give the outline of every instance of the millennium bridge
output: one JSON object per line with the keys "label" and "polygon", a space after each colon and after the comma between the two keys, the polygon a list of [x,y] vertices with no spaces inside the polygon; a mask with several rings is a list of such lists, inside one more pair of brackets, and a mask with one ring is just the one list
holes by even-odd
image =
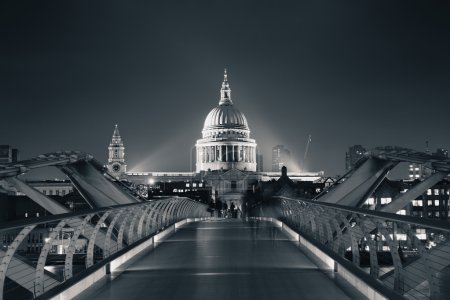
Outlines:
{"label": "millennium bridge", "polygon": [[[450,171],[450,160],[399,147],[380,147],[367,152],[354,168],[313,199],[278,197],[254,205],[242,219],[225,219],[215,217],[205,204],[181,197],[163,198],[150,201],[135,194],[125,185],[108,175],[101,164],[88,154],[73,151],[50,153],[27,160],[0,166],[0,180],[15,188],[46,209],[51,215],[0,224],[1,235],[11,237],[8,245],[0,249],[0,299],[147,299],[164,298],[204,299],[208,297],[223,299],[279,299],[448,299],[450,294],[450,222],[396,214],[402,209],[448,175]],[[31,187],[18,176],[33,169],[49,166],[56,167],[69,177],[73,185],[92,208],[87,211],[74,212]],[[364,203],[377,189],[390,171],[402,162],[428,164],[434,172],[378,210],[363,209]],[[37,257],[32,260],[23,255],[21,244],[38,236],[44,230],[49,232]],[[52,247],[63,238],[67,249],[56,259],[51,253]],[[79,251],[83,239],[86,251]],[[71,230],[68,238],[62,234]]]}

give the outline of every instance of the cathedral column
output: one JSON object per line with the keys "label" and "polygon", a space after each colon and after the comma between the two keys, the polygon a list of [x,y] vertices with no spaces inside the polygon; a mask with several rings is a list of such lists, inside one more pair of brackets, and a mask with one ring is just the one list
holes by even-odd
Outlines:
{"label": "cathedral column", "polygon": [[208,162],[212,162],[212,155],[211,146],[208,146],[208,154],[209,158]]}
{"label": "cathedral column", "polygon": [[231,145],[232,151],[232,160],[234,163],[235,159],[235,146],[233,145]]}
{"label": "cathedral column", "polygon": [[218,146],[214,146],[215,156],[215,161],[220,161],[219,156],[219,151]]}
{"label": "cathedral column", "polygon": [[250,150],[249,152],[250,148],[249,146],[246,146],[246,155],[247,159],[246,162],[250,162]]}
{"label": "cathedral column", "polygon": [[247,152],[246,154],[247,147],[245,146],[243,146],[243,161],[246,162],[247,162]]}
{"label": "cathedral column", "polygon": [[239,147],[239,160],[240,162],[243,161],[243,147],[241,144]]}
{"label": "cathedral column", "polygon": [[206,147],[202,147],[202,156],[203,154],[202,162],[205,163],[206,163]]}
{"label": "cathedral column", "polygon": [[227,144],[225,147],[226,152],[225,150],[226,154],[226,158],[225,161],[228,162],[229,162],[229,149]]}
{"label": "cathedral column", "polygon": [[234,153],[233,152],[233,145],[229,145],[230,149],[230,162],[233,162]]}

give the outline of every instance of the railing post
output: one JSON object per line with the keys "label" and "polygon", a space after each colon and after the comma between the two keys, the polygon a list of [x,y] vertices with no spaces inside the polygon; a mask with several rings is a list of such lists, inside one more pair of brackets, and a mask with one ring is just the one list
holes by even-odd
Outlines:
{"label": "railing post", "polygon": [[66,280],[72,277],[73,275],[73,258],[76,248],[76,244],[81,233],[84,229],[86,224],[90,221],[94,214],[90,214],[85,217],[82,221],[79,226],[77,226],[71,239],[66,253],[65,261],[64,276],[64,280]]}
{"label": "railing post", "polygon": [[9,245],[4,257],[3,258],[0,267],[0,300],[4,299],[3,298],[4,290],[4,285],[8,268],[11,261],[15,253],[22,242],[25,238],[36,226],[37,225],[31,225],[23,228],[15,238],[13,242]]}
{"label": "railing post", "polygon": [[115,210],[113,213],[115,212],[115,215],[111,221],[108,227],[107,232],[105,238],[105,242],[103,252],[103,257],[105,258],[109,257],[111,253],[111,248],[110,250],[111,244],[111,238],[113,230],[118,220],[121,216],[124,211],[125,210],[121,209],[119,210]]}
{"label": "railing post", "polygon": [[88,248],[87,249],[86,264],[86,268],[88,268],[94,264],[94,252],[95,240],[98,232],[101,226],[108,216],[110,215],[111,211],[107,211],[103,213],[102,217],[98,220],[96,225],[94,229],[89,238]]}
{"label": "railing post", "polygon": [[65,219],[60,221],[51,233],[48,240],[42,249],[37,263],[35,277],[36,296],[41,295],[44,291],[44,279],[45,265],[48,254],[52,246],[53,240],[58,236],[60,232],[67,222],[69,220]]}

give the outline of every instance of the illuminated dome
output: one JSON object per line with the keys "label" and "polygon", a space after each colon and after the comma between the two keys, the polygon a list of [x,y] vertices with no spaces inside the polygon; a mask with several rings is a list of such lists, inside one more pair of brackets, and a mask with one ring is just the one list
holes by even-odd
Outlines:
{"label": "illuminated dome", "polygon": [[247,121],[245,116],[231,103],[229,104],[223,104],[213,108],[207,116],[205,121],[203,130],[218,129],[227,128],[242,129],[249,130]]}
{"label": "illuminated dome", "polygon": [[229,86],[227,74],[225,70],[224,79],[220,92],[221,96],[218,107],[217,106],[210,111],[205,120],[202,132],[203,138],[219,138],[227,136],[231,136],[244,138],[248,138],[250,134],[250,130],[245,115],[235,107],[231,99],[231,90]]}
{"label": "illuminated dome", "polygon": [[197,154],[197,162],[196,166],[197,172],[211,170],[225,170],[236,169],[244,171],[256,171],[256,144],[254,140],[250,138],[250,131],[246,117],[234,105],[231,99],[231,90],[229,86],[227,74],[225,69],[224,79],[220,93],[220,98],[219,105],[212,109],[207,116],[205,120],[202,132],[202,139],[197,140],[196,146]]}

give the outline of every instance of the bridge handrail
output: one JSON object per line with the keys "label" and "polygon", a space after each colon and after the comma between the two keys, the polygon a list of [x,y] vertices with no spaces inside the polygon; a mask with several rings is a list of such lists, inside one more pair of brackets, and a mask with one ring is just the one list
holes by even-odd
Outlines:
{"label": "bridge handrail", "polygon": [[[264,217],[273,217],[276,212],[281,220],[302,236],[306,240],[316,244],[332,257],[336,257],[347,262],[360,271],[365,272],[389,290],[401,297],[412,299],[439,299],[447,293],[448,279],[448,269],[450,265],[450,223],[442,221],[370,210],[305,199],[278,196],[273,198],[278,202],[268,202],[270,210],[260,209]],[[371,280],[366,280],[364,284],[370,284]]]}
{"label": "bridge handrail", "polygon": [[208,207],[206,204],[198,202],[186,197],[169,197],[171,198],[158,199],[153,201],[133,203],[95,208],[86,210],[82,210],[74,212],[61,214],[30,218],[7,222],[0,223],[0,232],[8,231],[25,227],[31,225],[40,225],[53,222],[59,221],[63,219],[79,217],[84,216],[88,214],[97,214],[105,212],[114,209],[118,209],[139,206],[159,201],[164,201],[176,199],[184,199],[188,201],[194,202],[206,208]]}
{"label": "bridge handrail", "polygon": [[[149,241],[153,243],[153,237],[157,232],[185,219],[206,217],[210,215],[207,205],[185,197],[173,197],[160,200],[104,207],[89,210],[55,215],[0,224],[0,232],[3,237],[3,247],[0,247],[0,300],[10,296],[15,297],[18,290],[21,298],[49,298],[54,293],[71,286],[76,283],[74,276],[80,279],[90,275],[95,270],[126,252],[148,246]],[[58,273],[51,273],[46,269],[49,256],[60,260],[64,259],[64,268]],[[81,264],[84,260],[85,270],[79,270],[72,268],[75,263]],[[18,285],[23,288],[17,290]],[[37,259],[36,263],[31,261]]]}
{"label": "bridge handrail", "polygon": [[351,213],[355,213],[391,221],[395,221],[412,224],[419,226],[436,229],[441,231],[450,232],[450,222],[446,221],[424,218],[420,218],[412,216],[403,215],[379,211],[369,210],[368,209],[351,207],[343,205],[336,204],[310,200],[309,199],[295,198],[280,196],[273,197],[289,201],[300,201],[324,207],[332,208]]}

